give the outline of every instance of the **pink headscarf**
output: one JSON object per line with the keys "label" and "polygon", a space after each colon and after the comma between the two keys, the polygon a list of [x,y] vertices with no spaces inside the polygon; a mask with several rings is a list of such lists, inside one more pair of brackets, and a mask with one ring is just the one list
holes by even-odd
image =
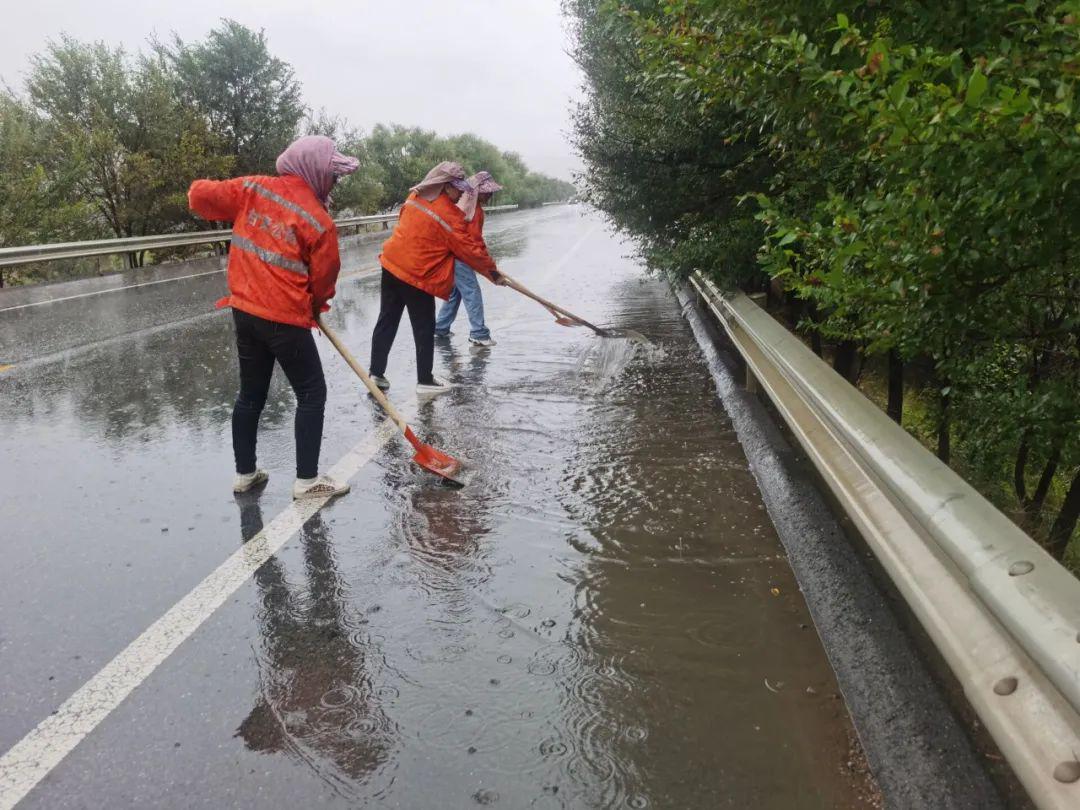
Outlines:
{"label": "pink headscarf", "polygon": [[464,193],[468,191],[470,187],[465,179],[465,171],[458,162],[444,161],[432,168],[420,183],[409,189],[428,202],[433,202],[442,191],[445,185],[450,184]]}
{"label": "pink headscarf", "polygon": [[276,160],[276,169],[280,175],[294,175],[303,179],[312,189],[321,202],[326,205],[337,178],[355,172],[359,166],[358,159],[343,155],[337,151],[334,141],[324,136],[313,135],[302,137],[293,142]]}
{"label": "pink headscarf", "polygon": [[479,193],[494,193],[502,189],[501,185],[497,183],[488,171],[481,171],[468,178],[470,188],[462,195],[457,204],[464,214],[467,222],[471,222],[475,215]]}

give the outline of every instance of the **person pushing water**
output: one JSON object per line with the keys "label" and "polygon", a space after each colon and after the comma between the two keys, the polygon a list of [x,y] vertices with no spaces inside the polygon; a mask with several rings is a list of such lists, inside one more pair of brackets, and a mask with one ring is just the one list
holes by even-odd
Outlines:
{"label": "person pushing water", "polygon": [[[381,393],[391,386],[384,373],[403,311],[408,308],[416,352],[418,394],[438,394],[450,389],[450,383],[433,375],[435,333],[447,334],[463,300],[471,322],[470,343],[484,348],[495,345],[485,324],[477,274],[536,299],[564,325],[585,325],[603,337],[615,336],[613,330],[602,330],[537,295],[498,270],[483,238],[483,206],[501,187],[486,170],[467,180],[461,165],[448,161],[438,164],[410,191],[392,236],[383,244],[380,312],[373,332],[369,378],[321,316],[334,294],[340,266],[337,230],[327,210],[330,192],[339,178],[356,171],[360,162],[339,153],[330,138],[309,135],[294,142],[277,160],[278,177],[250,176],[221,181],[197,179],[189,189],[189,206],[200,217],[234,223],[228,269],[229,295],[217,303],[233,309],[240,369],[240,391],[232,413],[232,434],[236,468],[233,491],[241,494],[263,485],[269,475],[256,464],[257,431],[275,364],[281,365],[297,397],[295,428],[297,478],[292,489],[293,498],[331,497],[349,492],[349,485],[318,474],[327,387],[311,330],[317,324],[365,382],[417,451],[414,462],[458,484],[461,462],[421,442]],[[434,297],[448,299],[436,324]]]}
{"label": "person pushing water", "polygon": [[[474,270],[461,260],[454,259],[454,289],[439,311],[435,326],[435,338],[447,338],[451,335],[450,328],[457,316],[460,305],[464,303],[470,326],[469,343],[475,346],[488,348],[496,345],[485,322],[483,296]],[[469,189],[463,193],[457,204],[464,214],[467,231],[478,241],[483,243],[484,212],[483,205],[489,202],[494,193],[503,188],[488,171],[480,171],[468,179]]]}
{"label": "person pushing water", "polygon": [[292,492],[294,498],[330,497],[347,493],[350,487],[318,473],[327,389],[320,359],[311,331],[321,313],[329,310],[341,266],[336,225],[326,209],[332,188],[340,177],[357,171],[359,160],[338,153],[332,139],[322,136],[304,136],[293,143],[276,159],[277,176],[252,176],[221,180],[196,180],[189,189],[189,207],[204,219],[234,223],[228,262],[229,295],[218,302],[217,307],[232,307],[240,371],[240,389],[232,415],[232,433],[236,472],[232,491],[241,494],[264,484],[269,475],[256,464],[256,444],[259,420],[267,398],[275,363],[281,366],[297,398],[295,422],[296,478]]}
{"label": "person pushing water", "polygon": [[433,375],[435,329],[435,296],[448,300],[455,289],[455,261],[460,261],[496,284],[503,284],[503,279],[483,240],[470,231],[463,210],[456,205],[464,193],[472,190],[459,163],[445,161],[436,166],[416,185],[402,207],[398,223],[391,236],[384,244],[381,255],[380,313],[373,332],[370,369],[373,381],[382,389],[389,389],[390,383],[385,374],[389,356],[403,312],[408,309],[416,349],[417,392],[425,395],[438,394],[451,389],[448,382]]}

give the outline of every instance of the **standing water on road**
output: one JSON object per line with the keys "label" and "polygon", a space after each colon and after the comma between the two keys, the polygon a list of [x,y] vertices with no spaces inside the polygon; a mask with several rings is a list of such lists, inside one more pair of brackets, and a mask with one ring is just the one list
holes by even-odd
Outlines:
{"label": "standing water on road", "polygon": [[[394,396],[425,440],[468,461],[471,484],[456,490],[409,465],[407,450],[392,440],[353,479],[353,492],[316,515],[29,794],[24,806],[283,807],[527,808],[831,808],[860,806],[868,786],[847,770],[852,731],[823,651],[698,346],[668,287],[644,275],[596,217],[567,208],[489,218],[490,243],[506,272],[596,322],[643,331],[653,346],[558,327],[542,308],[506,289],[483,288],[496,346],[488,352],[469,349],[463,315],[450,342],[437,348],[436,369],[457,385],[442,398],[415,401],[408,330],[403,330],[388,370]],[[116,335],[0,375],[4,452],[3,551],[15,562],[0,577],[1,615],[20,619],[0,635],[3,695],[0,747],[8,749],[243,542],[251,541],[286,505],[291,462],[291,397],[277,380],[260,435],[260,453],[272,476],[265,493],[234,499],[229,495],[228,404],[235,386],[230,327],[225,317],[186,314],[162,332]],[[324,459],[328,467],[381,423],[347,367],[319,340],[330,389]],[[378,296],[377,278],[361,274],[342,283],[330,319],[359,357],[366,358]],[[170,294],[187,302],[212,294],[180,280]],[[67,328],[69,317],[42,306],[37,314]],[[356,270],[373,264],[373,254],[354,258]]]}

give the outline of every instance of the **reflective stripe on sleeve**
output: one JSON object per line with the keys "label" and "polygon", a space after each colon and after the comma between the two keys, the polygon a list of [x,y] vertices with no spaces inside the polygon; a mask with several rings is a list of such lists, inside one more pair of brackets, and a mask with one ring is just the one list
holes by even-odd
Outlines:
{"label": "reflective stripe on sleeve", "polygon": [[452,227],[434,211],[422,205],[413,199],[408,199],[405,204],[413,207],[425,213],[435,220],[443,228],[448,232],[452,232]]}

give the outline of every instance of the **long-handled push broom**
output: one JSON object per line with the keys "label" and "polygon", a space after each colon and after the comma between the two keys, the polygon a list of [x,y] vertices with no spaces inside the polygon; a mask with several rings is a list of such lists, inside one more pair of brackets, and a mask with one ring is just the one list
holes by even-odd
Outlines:
{"label": "long-handled push broom", "polygon": [[360,378],[370,393],[401,430],[405,438],[416,450],[413,460],[419,466],[460,486],[464,486],[465,482],[461,475],[464,466],[461,461],[422,442],[418,438],[386,396],[378,387],[340,339],[336,332],[328,327],[321,315],[316,319],[320,329],[331,342],[347,363]]}
{"label": "long-handled push broom", "polygon": [[643,343],[651,343],[646,336],[636,330],[624,328],[600,328],[554,303],[536,294],[505,273],[501,273],[507,286],[541,304],[552,314],[559,325],[571,327],[578,326],[585,326],[601,337],[610,338],[624,338]]}

